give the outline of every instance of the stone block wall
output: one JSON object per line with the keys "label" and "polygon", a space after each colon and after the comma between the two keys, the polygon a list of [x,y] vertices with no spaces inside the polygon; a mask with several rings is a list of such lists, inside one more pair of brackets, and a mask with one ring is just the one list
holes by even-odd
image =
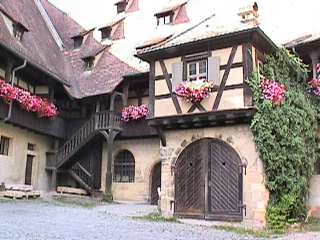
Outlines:
{"label": "stone block wall", "polygon": [[237,125],[221,127],[172,131],[165,132],[167,139],[167,147],[163,147],[160,149],[162,164],[162,178],[161,201],[161,210],[165,216],[172,216],[174,212],[174,173],[173,169],[175,162],[184,148],[193,142],[203,138],[215,138],[223,140],[234,148],[243,162],[247,163],[247,170],[243,177],[243,202],[246,206],[246,215],[242,217],[244,218],[243,224],[246,226],[259,228],[265,226],[266,222],[265,218],[267,205],[269,198],[269,193],[265,187],[265,176],[262,162],[259,158],[259,155],[255,145],[254,138],[249,126],[250,125]]}

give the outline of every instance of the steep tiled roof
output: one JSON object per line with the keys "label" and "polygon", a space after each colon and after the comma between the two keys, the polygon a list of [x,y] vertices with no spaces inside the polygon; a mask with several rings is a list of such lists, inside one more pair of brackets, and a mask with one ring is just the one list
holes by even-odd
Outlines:
{"label": "steep tiled roof", "polygon": [[20,41],[11,35],[2,17],[0,17],[0,44],[26,59],[28,60],[29,64],[32,64],[45,71],[56,78],[67,83],[65,76],[65,60],[63,55],[50,33],[41,15],[34,2],[29,0],[21,0],[17,1],[11,0],[2,0],[1,3],[4,10],[25,26],[27,26],[30,31],[25,33],[22,40]]}
{"label": "steep tiled roof", "polygon": [[[30,29],[30,32],[25,33],[21,42],[12,36],[3,19],[0,15],[0,44],[13,51],[25,58],[31,63],[38,65],[46,72],[61,80],[65,80],[67,84],[65,88],[74,98],[82,98],[97,95],[111,93],[122,81],[122,76],[138,72],[137,70],[129,66],[109,52],[108,47],[103,45],[94,39],[92,30],[87,31],[65,13],[54,6],[47,0],[1,0],[0,8],[17,21]],[[97,56],[95,67],[92,71],[85,71],[83,58]],[[80,49],[73,49],[73,36],[86,36],[85,40]],[[63,46],[58,46],[55,38],[53,37],[51,28],[53,28]],[[40,1],[48,19],[44,19],[43,12],[39,8],[39,2],[34,1]],[[50,26],[47,25],[50,20]]]}

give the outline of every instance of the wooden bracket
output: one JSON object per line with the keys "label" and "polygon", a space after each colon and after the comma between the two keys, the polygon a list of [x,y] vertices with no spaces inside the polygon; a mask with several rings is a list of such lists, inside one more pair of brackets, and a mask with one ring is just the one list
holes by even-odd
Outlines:
{"label": "wooden bracket", "polygon": [[158,135],[159,135],[162,147],[166,147],[167,145],[166,137],[164,132],[163,131],[159,126],[156,130],[157,130]]}

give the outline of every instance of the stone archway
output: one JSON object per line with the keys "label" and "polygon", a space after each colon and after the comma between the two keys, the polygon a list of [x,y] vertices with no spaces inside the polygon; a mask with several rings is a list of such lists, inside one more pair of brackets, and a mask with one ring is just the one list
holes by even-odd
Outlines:
{"label": "stone archway", "polygon": [[186,217],[193,217],[217,220],[238,221],[242,220],[242,190],[243,186],[241,160],[238,154],[230,145],[223,141],[218,139],[205,138],[196,141],[187,146],[181,153],[178,158],[175,167],[175,215]]}
{"label": "stone archway", "polygon": [[151,176],[150,181],[151,179],[150,185],[151,183],[150,194],[150,203],[153,205],[157,205],[158,203],[159,197],[158,190],[159,186],[161,189],[161,162],[157,162],[153,167],[151,172]]}

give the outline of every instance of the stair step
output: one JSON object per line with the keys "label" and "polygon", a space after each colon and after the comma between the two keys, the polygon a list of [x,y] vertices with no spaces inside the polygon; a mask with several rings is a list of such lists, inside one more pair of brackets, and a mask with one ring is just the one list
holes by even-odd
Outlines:
{"label": "stair step", "polygon": [[68,194],[79,195],[83,195],[81,196],[86,195],[84,196],[88,195],[88,192],[86,190],[78,188],[66,187],[62,186],[58,186],[57,188],[57,192],[61,194]]}

